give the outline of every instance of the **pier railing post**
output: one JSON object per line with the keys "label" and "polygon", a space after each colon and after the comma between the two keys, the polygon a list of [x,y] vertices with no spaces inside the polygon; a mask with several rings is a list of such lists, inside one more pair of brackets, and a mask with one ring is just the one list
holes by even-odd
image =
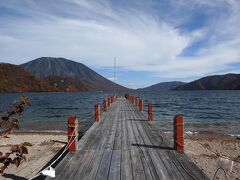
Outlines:
{"label": "pier railing post", "polygon": [[111,104],[110,98],[108,98],[108,108],[110,108]]}
{"label": "pier railing post", "polygon": [[148,119],[149,121],[153,121],[153,116],[152,107],[152,103],[149,103],[148,106]]}
{"label": "pier railing post", "polygon": [[76,152],[77,150],[78,144],[77,146],[78,138],[78,121],[76,117],[77,116],[69,116],[68,119],[68,146],[69,144],[68,152]]}
{"label": "pier railing post", "polygon": [[106,112],[107,110],[107,104],[106,99],[104,99],[103,104],[103,111]]}
{"label": "pier railing post", "polygon": [[143,100],[141,99],[139,99],[139,111],[142,112],[143,110]]}
{"label": "pier railing post", "polygon": [[129,96],[132,98],[130,100],[133,105],[134,103],[134,96]]}
{"label": "pier railing post", "polygon": [[138,106],[138,99],[139,98],[135,97],[135,104],[137,108]]}
{"label": "pier railing post", "polygon": [[178,151],[179,152],[184,152],[184,127],[183,116],[181,115],[176,115],[174,118],[174,150]]}
{"label": "pier railing post", "polygon": [[95,121],[98,121],[96,122],[100,121],[100,104],[96,104],[95,107]]}

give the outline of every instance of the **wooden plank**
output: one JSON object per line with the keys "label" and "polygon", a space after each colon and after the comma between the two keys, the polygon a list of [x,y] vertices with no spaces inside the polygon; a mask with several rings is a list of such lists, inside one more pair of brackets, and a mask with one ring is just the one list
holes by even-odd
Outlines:
{"label": "wooden plank", "polygon": [[131,157],[130,150],[126,149],[124,150],[122,150],[122,154],[121,169],[121,180],[129,180],[133,179],[133,175],[131,161]]}
{"label": "wooden plank", "polygon": [[78,178],[78,179],[87,180],[91,179],[95,179],[100,163],[104,152],[103,150],[96,150],[94,154],[94,156],[89,164],[87,168],[84,172],[79,173]]}
{"label": "wooden plank", "polygon": [[104,125],[104,128],[103,128],[97,132],[96,131],[96,136],[97,136],[99,137],[95,139],[95,144],[97,144],[93,146],[93,148],[98,149],[105,149],[105,148],[107,141],[109,138],[110,133],[108,132],[110,131],[114,128],[113,125],[114,121],[112,121],[112,117],[110,114],[106,119],[102,120]]}
{"label": "wooden plank", "polygon": [[[92,132],[96,131],[97,128],[99,128],[99,123],[97,122],[95,122],[85,133],[81,139],[79,140],[78,145],[78,149],[79,149],[85,146],[87,142],[89,145],[88,139],[90,135],[95,134]],[[108,116],[108,113],[103,113],[102,117],[104,121]]]}
{"label": "wooden plank", "polygon": [[[76,170],[79,165],[79,162],[82,161],[86,162],[89,157],[88,156],[89,153],[92,153],[88,151],[87,152],[85,151],[79,151],[78,153],[74,155],[74,157],[70,160],[72,161],[68,162],[65,161],[67,166],[66,167],[63,172],[63,169],[56,168],[56,174],[56,178],[61,180],[68,179],[73,175],[71,174],[73,174],[78,170]],[[57,172],[59,172],[60,169],[60,171],[60,173],[58,173]]]}
{"label": "wooden plank", "polygon": [[116,150],[120,150],[121,148],[122,141],[121,137],[122,137],[121,131],[122,133],[121,128],[121,117],[120,119],[121,114],[119,113],[117,113],[116,116],[117,116],[117,120],[115,121],[117,121],[116,130],[114,144],[113,149]]}
{"label": "wooden plank", "polygon": [[120,180],[121,176],[121,150],[113,150],[111,163],[110,168],[108,179],[111,180]]}
{"label": "wooden plank", "polygon": [[103,119],[102,119],[98,122],[96,122],[97,126],[94,130],[94,133],[89,134],[89,136],[87,138],[87,144],[86,142],[84,146],[82,146],[83,150],[94,149],[98,149],[101,144],[104,144],[101,142],[104,142],[106,136],[108,131],[109,125],[110,127],[109,121],[110,123],[111,114],[109,114]]}
{"label": "wooden plank", "polygon": [[149,150],[152,144],[151,145],[150,140],[148,143],[150,144],[145,144],[146,138],[144,142],[143,136],[144,138],[145,132],[143,131],[139,131],[138,126],[139,125],[141,120],[137,117],[137,112],[135,109],[135,107],[131,107],[134,119],[133,122],[133,127],[132,127],[135,133],[136,137],[137,139],[138,137],[138,142],[137,147],[138,145],[140,150],[141,148],[142,156],[144,157],[142,161],[143,161],[143,163],[145,174],[148,180],[149,179],[170,179],[170,176],[166,170],[164,165],[160,158],[161,157],[158,157],[156,150],[150,149],[152,150]]}
{"label": "wooden plank", "polygon": [[126,150],[129,149],[128,137],[127,133],[126,120],[125,114],[122,110],[121,113],[121,120],[122,124],[121,122],[122,128],[122,150]]}
{"label": "wooden plank", "polygon": [[[154,125],[149,122],[147,123],[141,122],[141,124],[146,133],[153,145],[153,146],[157,147],[158,146],[162,148],[164,148],[160,151],[158,151],[159,155],[164,162],[168,172],[170,172],[171,175],[173,179],[192,179],[192,178],[179,164],[179,163],[172,159],[172,156],[169,156],[169,152],[173,151],[171,150],[170,149],[171,147],[172,146],[165,142],[165,138],[162,133],[161,135],[160,132],[160,131],[154,127]],[[140,116],[142,118],[146,118],[141,113]],[[169,148],[169,150],[164,150],[165,147],[167,149]]]}
{"label": "wooden plank", "polygon": [[146,179],[145,176],[144,170],[142,164],[139,153],[138,149],[131,149],[130,151],[132,163],[133,175],[133,179],[141,180],[145,180]]}
{"label": "wooden plank", "polygon": [[114,148],[115,139],[117,128],[117,122],[118,116],[117,111],[118,113],[120,108],[121,107],[117,106],[114,112],[114,114],[112,111],[112,116],[111,121],[113,121],[113,123],[111,131],[109,132],[108,139],[105,146],[106,149],[111,150]]}
{"label": "wooden plank", "polygon": [[129,149],[130,149],[129,137],[128,130],[126,123],[126,114],[125,112],[126,108],[125,104],[122,103],[122,107],[121,116],[123,132],[122,135],[122,153],[121,170],[121,179],[124,180],[132,180],[133,178],[133,174],[131,160],[131,154]]}
{"label": "wooden plank", "polygon": [[112,150],[105,150],[103,154],[103,156],[100,163],[96,176],[96,179],[99,180],[104,180],[108,179],[108,175],[110,167],[112,156]]}
{"label": "wooden plank", "polygon": [[144,144],[143,143],[143,141],[136,127],[137,123],[136,119],[135,112],[130,106],[129,108],[132,115],[131,124],[134,136],[136,140],[136,144],[134,145],[138,148],[140,156],[140,157],[143,167],[145,175],[145,178],[149,180],[154,179],[152,178],[152,174],[150,170],[150,169],[154,167],[150,166],[152,164],[148,161],[150,161],[150,157],[148,156],[147,155],[145,149],[138,145]]}
{"label": "wooden plank", "polygon": [[131,155],[132,168],[133,176],[134,179],[142,180],[146,179],[142,163],[138,149],[136,146],[131,146],[134,144],[136,144],[136,140],[134,136],[132,127],[131,123],[132,115],[130,112],[131,112],[128,107],[127,111],[125,111],[126,115],[126,124],[128,129],[129,141],[131,149],[130,153]]}
{"label": "wooden plank", "polygon": [[[91,162],[94,156],[94,154],[97,152],[94,150],[88,150],[90,151],[86,151],[86,153],[84,155],[86,158],[79,161],[78,159],[77,164],[78,164],[75,168],[71,175],[72,176],[67,176],[69,177],[68,179],[80,179],[85,176],[85,173],[89,166],[89,165]],[[64,178],[66,179],[68,178]]]}
{"label": "wooden plank", "polygon": [[[160,159],[159,163],[161,163],[164,167],[161,169],[165,169],[167,170],[162,172],[166,172],[164,176],[166,177],[167,176],[171,179],[184,179],[182,175],[175,166],[174,164],[165,152],[165,150],[164,149],[160,149],[161,140],[159,137],[158,139],[154,137],[154,140],[153,137],[149,138],[149,133],[153,133],[148,131],[150,129],[144,128],[143,128],[142,124],[146,124],[148,122],[141,120],[143,121],[138,121],[136,124],[136,126],[143,139],[142,143],[140,143],[145,145],[145,146],[155,150],[151,156],[156,156],[155,152],[156,153],[157,153],[159,157],[158,158]],[[140,113],[135,113],[137,119],[144,119],[139,116]],[[151,151],[150,153],[152,153]],[[163,178],[162,176],[161,178]],[[168,149],[168,146],[167,147]]]}

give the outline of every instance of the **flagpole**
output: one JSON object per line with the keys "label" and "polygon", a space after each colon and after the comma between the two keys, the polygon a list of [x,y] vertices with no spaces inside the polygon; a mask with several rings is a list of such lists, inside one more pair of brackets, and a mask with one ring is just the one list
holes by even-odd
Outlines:
{"label": "flagpole", "polygon": [[115,89],[115,73],[116,61],[116,57],[114,57],[114,95],[116,95],[116,91],[115,93],[116,90]]}

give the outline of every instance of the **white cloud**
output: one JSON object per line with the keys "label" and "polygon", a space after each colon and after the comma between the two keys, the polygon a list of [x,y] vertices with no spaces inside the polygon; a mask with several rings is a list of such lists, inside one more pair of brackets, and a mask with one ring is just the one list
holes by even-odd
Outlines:
{"label": "white cloud", "polygon": [[[51,13],[48,19],[44,18],[48,15],[44,14],[42,19],[40,13],[35,14],[32,10],[26,12],[36,16],[42,20],[38,21],[35,19],[25,19],[21,21],[13,21],[7,22],[6,28],[0,31],[1,34],[11,35],[18,40],[15,44],[6,39],[0,42],[0,46],[3,46],[13,50],[11,54],[8,52],[1,52],[3,58],[10,59],[31,59],[40,56],[62,56],[81,61],[90,65],[107,66],[112,65],[112,57],[117,55],[118,61],[118,65],[128,67],[146,64],[154,64],[165,63],[179,54],[188,44],[190,40],[189,37],[182,35],[174,28],[163,22],[157,22],[154,18],[136,10],[133,12],[126,10],[122,10],[118,12],[112,12],[110,4],[92,3],[88,1],[78,1],[79,10],[85,8],[83,12],[87,11],[89,13],[93,11],[100,13],[99,17],[94,16],[97,14],[91,14],[79,15],[79,12],[71,12],[75,15],[80,17],[79,18],[54,17]],[[81,17],[88,15],[89,19],[81,18]]]}
{"label": "white cloud", "polygon": [[[2,21],[0,31],[0,58],[14,62],[18,60],[18,63],[43,56],[49,56],[64,57],[78,61],[90,66],[101,67],[112,66],[113,57],[117,56],[117,65],[122,67],[127,70],[140,71],[149,71],[160,77],[186,78],[200,76],[209,74],[226,69],[227,65],[231,63],[235,63],[240,61],[240,36],[239,32],[240,26],[238,22],[240,18],[240,3],[236,0],[216,0],[212,1],[202,0],[179,0],[176,4],[180,9],[188,6],[195,8],[199,6],[214,7],[222,7],[224,10],[224,4],[228,10],[224,15],[214,17],[213,20],[208,22],[207,26],[194,31],[184,32],[180,29],[153,15],[141,10],[129,8],[115,9],[110,1],[81,1],[74,0],[70,1],[63,1],[65,4],[50,2],[49,7],[37,5],[32,1],[24,1],[27,5],[0,2],[11,9],[31,17],[19,19],[0,17]],[[183,50],[192,44],[203,39],[207,40],[205,48],[199,48],[193,56],[182,55]]]}

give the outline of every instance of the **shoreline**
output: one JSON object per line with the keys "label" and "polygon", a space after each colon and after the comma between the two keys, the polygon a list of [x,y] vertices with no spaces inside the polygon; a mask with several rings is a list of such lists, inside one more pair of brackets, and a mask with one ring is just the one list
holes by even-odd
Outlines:
{"label": "shoreline", "polygon": [[[11,138],[5,138],[0,140],[0,151],[5,152],[9,151],[11,145],[25,142],[29,142],[34,146],[28,147],[29,153],[27,156],[27,160],[22,162],[22,163],[17,169],[13,164],[8,168],[1,177],[5,179],[11,179],[9,175],[13,174],[17,177],[25,179],[31,178],[33,176],[40,170],[66,145],[67,141],[67,132],[43,131],[25,131],[21,132],[14,132],[8,136]],[[193,137],[187,137],[184,142],[185,146],[185,153],[198,167],[204,171],[204,173],[212,179],[217,169],[216,160],[217,162],[217,156],[211,151],[214,151],[222,155],[227,155],[240,161],[240,139],[219,138]],[[240,179],[240,163],[234,163],[233,172],[227,172],[228,179]],[[225,178],[223,172],[219,172],[217,176],[220,180]],[[212,150],[206,149],[208,148]]]}

